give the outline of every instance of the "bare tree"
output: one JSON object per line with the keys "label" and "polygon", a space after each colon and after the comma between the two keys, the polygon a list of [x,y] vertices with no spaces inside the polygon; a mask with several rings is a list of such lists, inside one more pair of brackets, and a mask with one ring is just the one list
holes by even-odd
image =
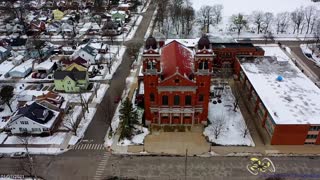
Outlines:
{"label": "bare tree", "polygon": [[238,108],[241,95],[238,89],[234,89],[236,90],[233,92],[234,97],[233,110],[235,112],[237,112],[237,108]]}
{"label": "bare tree", "polygon": [[127,49],[130,57],[134,57],[136,59],[138,56],[139,51],[143,44],[142,42],[133,40],[133,41],[128,42],[127,45]]}
{"label": "bare tree", "polygon": [[225,119],[226,118],[222,115],[223,116],[220,116],[215,119],[214,118],[214,122],[213,120],[211,127],[212,126],[215,139],[218,139],[220,135],[224,133],[226,124]]}
{"label": "bare tree", "polygon": [[289,24],[290,18],[290,14],[288,12],[284,12],[282,13],[278,13],[276,16],[276,25],[277,29],[276,27],[277,34],[282,33],[284,33],[286,30]]}
{"label": "bare tree", "polygon": [[167,9],[169,2],[169,0],[156,0],[157,5],[158,9],[156,17],[157,22],[158,26],[159,29],[163,28],[165,19],[167,18],[168,11],[168,7]]}
{"label": "bare tree", "polygon": [[251,16],[252,20],[252,22],[256,25],[257,29],[257,32],[259,35],[261,27],[264,19],[263,20],[264,15],[263,12],[259,11],[254,11]]}
{"label": "bare tree", "polygon": [[220,24],[220,23],[222,20],[222,15],[223,5],[219,4],[215,4],[217,5],[213,5],[212,9],[214,18],[214,22],[216,25]]}
{"label": "bare tree", "polygon": [[192,25],[195,18],[195,12],[192,6],[187,6],[182,8],[181,20],[182,30],[182,34],[186,34],[189,35],[191,30],[192,30]]}
{"label": "bare tree", "polygon": [[301,24],[302,25],[304,20],[304,16],[305,18],[303,7],[301,7],[297,9],[291,13],[291,19],[294,24],[294,29],[293,34],[297,33],[295,32],[299,33],[300,27],[302,32]]}
{"label": "bare tree", "polygon": [[29,150],[29,145],[31,136],[29,134],[25,133],[24,134],[18,137],[20,142],[23,144],[25,149],[27,158],[26,159],[25,161],[21,161],[21,163],[20,165],[22,170],[27,173],[30,177],[35,177],[33,178],[37,179],[37,175],[35,166],[34,157],[31,157]]}
{"label": "bare tree", "polygon": [[247,25],[247,21],[244,16],[244,15],[240,13],[237,15],[232,15],[231,20],[233,24],[237,30],[238,31],[238,35],[240,35],[242,29],[246,27]]}
{"label": "bare tree", "polygon": [[249,121],[244,122],[246,121],[238,121],[237,125],[240,131],[243,138],[246,138],[248,134],[249,136],[250,132],[253,128],[252,124],[252,120],[247,120]]}
{"label": "bare tree", "polygon": [[88,104],[89,104],[84,98],[82,94],[81,90],[79,91],[80,103],[82,108],[82,112],[84,119],[85,117],[85,112],[86,110],[88,114],[89,113],[89,109]]}
{"label": "bare tree", "polygon": [[269,32],[265,34],[264,35],[263,37],[265,41],[265,44],[267,44],[268,40],[273,41],[274,39],[274,37],[272,33],[270,32]]}
{"label": "bare tree", "polygon": [[315,6],[309,6],[305,8],[305,13],[304,11],[305,18],[307,25],[307,27],[306,34],[310,33],[309,32],[310,26],[314,17],[316,13],[316,9]]}
{"label": "bare tree", "polygon": [[315,24],[317,25],[315,25],[315,29],[313,35],[314,33],[314,37],[316,40],[316,44],[317,46],[320,40],[320,20],[319,18]]}
{"label": "bare tree", "polygon": [[63,122],[63,126],[69,130],[69,131],[73,132],[76,137],[77,135],[77,130],[79,126],[81,118],[81,116],[80,116],[75,119],[74,119],[73,115],[74,111],[70,111],[65,117]]}
{"label": "bare tree", "polygon": [[211,24],[213,24],[214,20],[213,22],[213,7],[211,6],[205,5],[207,6],[202,6],[198,12],[197,15],[198,13],[198,22],[202,24],[203,28],[202,26],[204,32],[207,33],[211,32],[210,31],[209,28]]}
{"label": "bare tree", "polygon": [[274,19],[274,17],[273,13],[269,12],[265,12],[267,13],[264,13],[263,24],[264,22],[264,31],[265,35],[269,30],[269,26],[270,27]]}
{"label": "bare tree", "polygon": [[179,34],[180,32],[180,21],[182,10],[183,0],[171,0],[171,2],[169,6],[170,15],[172,24],[176,31],[176,34]]}

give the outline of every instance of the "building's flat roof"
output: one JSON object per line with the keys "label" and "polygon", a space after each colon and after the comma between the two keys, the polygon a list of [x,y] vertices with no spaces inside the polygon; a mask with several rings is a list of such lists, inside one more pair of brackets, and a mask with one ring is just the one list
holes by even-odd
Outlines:
{"label": "building's flat roof", "polygon": [[213,42],[215,43],[211,43],[213,48],[254,48],[253,44],[249,43],[217,43]]}
{"label": "building's flat roof", "polygon": [[[265,50],[266,57],[261,58],[243,59],[241,60],[241,67],[266,108],[276,124],[320,124],[320,89],[296,67],[289,57],[277,46],[266,46],[261,48]],[[277,80],[278,76],[282,76],[284,80],[280,81]],[[287,59],[288,63],[280,65]],[[270,57],[274,55],[277,59]]]}

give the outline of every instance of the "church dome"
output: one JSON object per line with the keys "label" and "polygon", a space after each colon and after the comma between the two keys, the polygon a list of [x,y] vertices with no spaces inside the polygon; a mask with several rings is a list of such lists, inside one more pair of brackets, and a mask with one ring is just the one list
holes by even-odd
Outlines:
{"label": "church dome", "polygon": [[199,39],[198,44],[198,49],[205,49],[203,48],[209,49],[210,47],[210,42],[207,36],[205,35],[204,35]]}
{"label": "church dome", "polygon": [[155,38],[151,36],[149,36],[146,41],[145,45],[145,49],[151,49],[149,48],[156,49],[157,49],[157,42]]}

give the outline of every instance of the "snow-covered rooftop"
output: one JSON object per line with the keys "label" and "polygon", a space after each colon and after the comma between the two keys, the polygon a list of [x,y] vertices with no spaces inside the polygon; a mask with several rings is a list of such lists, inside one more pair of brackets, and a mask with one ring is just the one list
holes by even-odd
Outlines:
{"label": "snow-covered rooftop", "polygon": [[[241,60],[241,67],[266,108],[276,124],[320,124],[320,89],[298,69],[290,59],[284,53],[278,46],[266,46],[262,47],[265,51],[265,57],[253,59],[252,60],[246,59]],[[282,64],[276,59],[288,60],[288,63]],[[284,79],[279,82],[278,78],[280,76]],[[275,58],[269,56],[275,56]]]}
{"label": "snow-covered rooftop", "polygon": [[167,39],[165,42],[165,44],[169,44],[171,42],[175,40],[176,41],[182,44],[187,47],[191,48],[195,48],[200,38],[195,38],[193,39]]}
{"label": "snow-covered rooftop", "polygon": [[12,69],[11,71],[24,72],[28,70],[28,69],[33,67],[32,66],[33,59],[30,59],[26,61]]}
{"label": "snow-covered rooftop", "polygon": [[34,70],[50,70],[54,64],[54,62],[49,61],[51,60],[47,60],[39,64],[37,64],[35,65]]}

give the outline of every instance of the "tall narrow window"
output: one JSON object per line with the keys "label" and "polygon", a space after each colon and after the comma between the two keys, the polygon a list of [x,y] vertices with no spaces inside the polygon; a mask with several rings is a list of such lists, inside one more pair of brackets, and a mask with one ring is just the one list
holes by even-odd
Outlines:
{"label": "tall narrow window", "polygon": [[168,97],[169,96],[166,95],[162,96],[162,105],[168,105]]}
{"label": "tall narrow window", "polygon": [[180,96],[179,95],[175,95],[174,98],[174,105],[180,105]]}
{"label": "tall narrow window", "polygon": [[204,96],[205,95],[201,94],[199,96],[199,100],[198,98],[199,102],[205,101],[204,100]]}
{"label": "tall narrow window", "polygon": [[152,92],[150,95],[150,101],[153,102],[154,102],[155,98],[155,96]]}
{"label": "tall narrow window", "polygon": [[190,95],[186,95],[188,96],[185,96],[185,105],[192,105],[192,97]]}

